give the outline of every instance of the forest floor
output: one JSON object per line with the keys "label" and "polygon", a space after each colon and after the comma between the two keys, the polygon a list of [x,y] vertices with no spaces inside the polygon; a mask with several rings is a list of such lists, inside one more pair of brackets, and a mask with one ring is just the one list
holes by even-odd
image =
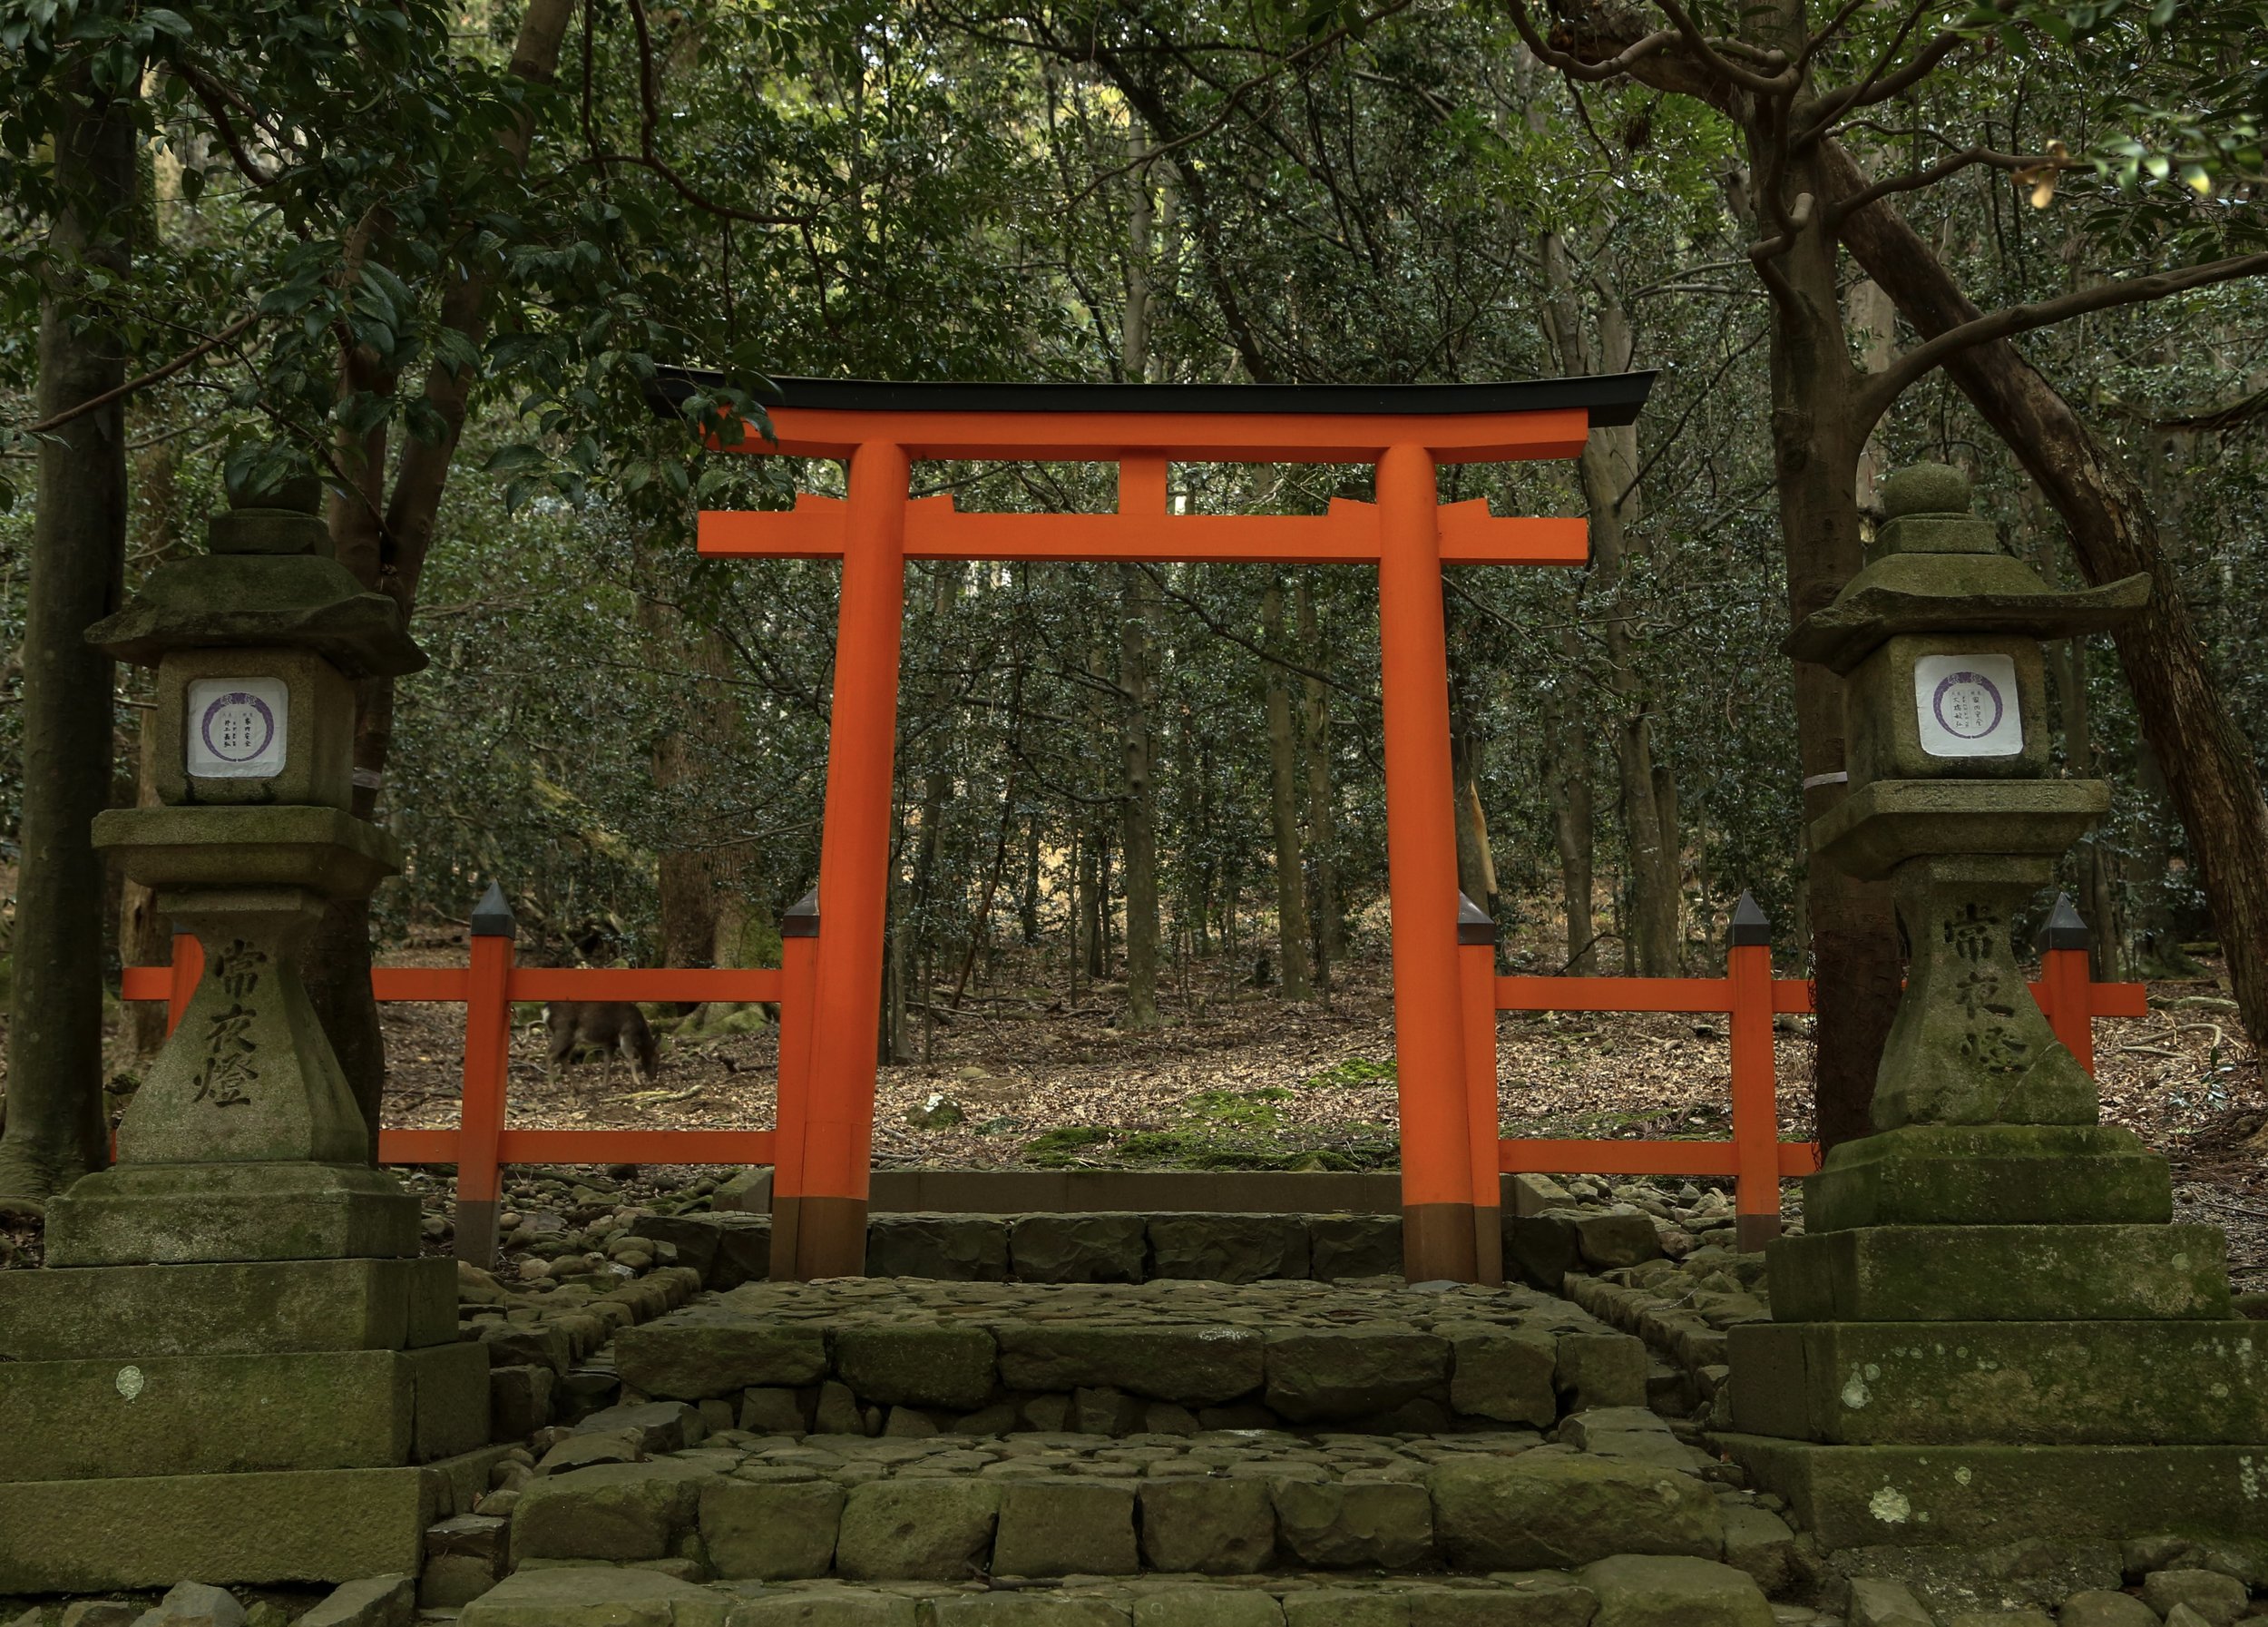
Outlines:
{"label": "forest floor", "polygon": [[[930,1028],[911,1014],[913,1060],[880,1070],[875,1144],[877,1165],[1305,1169],[1390,1168],[1397,1159],[1391,1005],[1385,967],[1375,960],[1350,966],[1325,997],[1300,1004],[1240,983],[1225,967],[1167,993],[1164,1027],[1146,1034],[1125,1029],[1123,986],[1089,984],[1073,996],[1061,985],[1059,956],[1045,985],[1012,984],[1012,965]],[[2268,1084],[2220,984],[2209,977],[2151,984],[2148,1016],[2097,1023],[2098,1072],[2106,1118],[2128,1126],[2174,1161],[2178,1217],[2224,1226],[2239,1287],[2268,1289]],[[1721,1139],[1729,1132],[1729,1053],[1722,1017],[1638,1014],[1504,1014],[1499,1020],[1499,1069],[1508,1135]],[[650,1082],[589,1060],[548,1078],[541,1008],[523,1007],[512,1038],[509,1121],[514,1127],[769,1128],[774,1106],[777,1032],[748,1011],[707,1032],[664,1018],[660,1074]],[[386,1123],[399,1128],[454,1125],[463,1059],[462,1007],[392,1003],[382,1008],[389,1061]],[[1810,1018],[1782,1016],[1774,1024],[1782,1130],[1790,1140],[1809,1135]],[[444,931],[382,957],[393,965],[464,965],[463,936]],[[122,1020],[114,1024],[110,1062],[114,1092],[140,1070]]]}
{"label": "forest floor", "polygon": [[[926,1030],[918,1011],[908,1019],[914,1060],[880,1070],[875,1142],[877,1165],[1341,1169],[1391,1167],[1396,1157],[1391,1000],[1383,965],[1356,965],[1325,998],[1296,1004],[1220,973],[1164,999],[1166,1026],[1147,1034],[1125,1030],[1121,985],[1019,988],[999,980]],[[2151,984],[2148,1017],[2097,1023],[2097,1056],[2106,1118],[2128,1126],[2174,1160],[2178,1216],[2225,1226],[2240,1287],[2268,1288],[2268,1085],[2222,986],[2210,978]],[[1508,1136],[1721,1138],[1729,1132],[1729,1046],[1722,1017],[1633,1014],[1503,1014],[1499,1022],[1499,1070]],[[547,1079],[541,1014],[531,1007],[512,1039],[509,1122],[516,1127],[768,1128],[772,1122],[777,1031],[663,1035],[660,1075],[650,1083],[589,1060]],[[406,1128],[452,1125],[462,1062],[462,1016],[457,1007],[401,1005],[384,1007],[390,1065],[387,1122]],[[1783,1136],[1809,1135],[1810,1017],[1779,1017],[1775,1037]],[[396,964],[463,964],[464,945],[443,937],[386,958]]]}

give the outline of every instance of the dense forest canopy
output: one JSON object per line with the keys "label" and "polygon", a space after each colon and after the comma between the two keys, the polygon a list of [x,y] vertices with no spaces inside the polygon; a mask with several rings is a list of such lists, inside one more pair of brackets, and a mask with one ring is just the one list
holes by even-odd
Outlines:
{"label": "dense forest canopy", "polygon": [[[1633,431],[1598,431],[1584,462],[1445,470],[1443,499],[1487,496],[1499,513],[1589,514],[1596,549],[1587,570],[1453,570],[1447,591],[1461,875],[1526,969],[1669,972],[1714,966],[1732,900],[1753,889],[1797,969],[1815,939],[1790,615],[1863,537],[1882,473],[1917,459],[1960,465],[2009,549],[2075,585],[2088,558],[1962,375],[1919,370],[1854,432],[1843,542],[1806,542],[1790,451],[1827,432],[1790,406],[1805,342],[1860,382],[1890,377],[1931,330],[1818,223],[1890,206],[1979,310],[2040,312],[2004,333],[2132,482],[2224,715],[2245,743],[2268,739],[2260,578],[2268,304],[2257,276],[2261,18],[2244,5],[2068,5],[1630,8],[1393,0],[1375,5],[775,4],[768,0],[141,4],[9,0],[0,9],[5,214],[0,612],[13,663],[0,715],[0,828],[24,817],[25,639],[44,444],[64,434],[39,384],[39,324],[108,356],[129,496],[122,582],[192,549],[228,484],[319,470],[340,558],[409,609],[432,668],[363,702],[370,809],[413,856],[374,906],[381,939],[424,916],[459,919],[494,878],[547,952],[659,964],[757,964],[776,952],[777,915],[816,878],[836,569],[696,558],[694,514],[842,489],[839,466],[704,450],[641,397],[656,365],[703,364],[733,381],[712,406],[759,416],[767,374],[962,379],[1461,381],[1655,369],[1653,399]],[[914,564],[908,572],[890,975],[895,1012],[960,998],[1019,944],[1102,979],[1149,952],[1164,994],[1191,963],[1270,955],[1289,995],[1382,943],[1384,839],[1374,573],[1354,568]],[[2052,664],[2060,760],[2115,782],[2114,815],[2062,877],[2098,927],[2103,971],[2165,969],[2217,931],[2177,795],[2186,740],[2146,738],[2117,652],[2100,638],[2058,648]],[[1107,466],[917,465],[914,485],[972,509],[1094,509],[1113,500]],[[1308,512],[1366,491],[1367,470],[1177,466],[1172,501],[1190,512]],[[105,210],[55,157],[97,113],[117,128],[132,180]],[[147,674],[118,674],[104,795],[138,795]],[[112,960],[162,957],[146,899],[126,898]],[[1840,202],[1803,168],[1849,161],[1873,191]],[[1156,946],[1127,887],[1155,840]],[[2224,269],[2132,297],[2133,279],[2200,265]],[[350,982],[361,919],[326,952]]]}

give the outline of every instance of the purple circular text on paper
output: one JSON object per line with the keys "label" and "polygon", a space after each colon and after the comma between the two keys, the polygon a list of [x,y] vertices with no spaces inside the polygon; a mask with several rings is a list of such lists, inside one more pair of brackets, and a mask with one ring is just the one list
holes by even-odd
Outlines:
{"label": "purple circular text on paper", "polygon": [[1999,691],[1989,678],[1967,670],[1953,672],[1939,683],[1931,698],[1931,711],[1937,722],[1949,733],[1964,740],[1986,738],[1998,729],[2004,715],[2004,701]]}
{"label": "purple circular text on paper", "polygon": [[200,738],[207,750],[219,760],[233,763],[251,761],[265,753],[275,740],[276,725],[271,709],[259,697],[241,691],[232,691],[215,699],[203,709],[199,726]]}

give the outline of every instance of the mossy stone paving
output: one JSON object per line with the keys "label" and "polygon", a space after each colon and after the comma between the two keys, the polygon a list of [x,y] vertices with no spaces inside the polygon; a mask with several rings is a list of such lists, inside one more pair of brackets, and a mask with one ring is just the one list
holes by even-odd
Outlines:
{"label": "mossy stone paving", "polygon": [[741,1398],[745,1392],[839,1386],[856,1407],[924,1408],[928,1426],[988,1434],[1008,1429],[1032,1397],[1110,1390],[1128,1402],[1124,1419],[1100,1432],[1123,1435],[1142,1426],[1146,1407],[1247,1410],[1238,1422],[1393,1430],[1549,1425],[1581,1407],[1643,1404],[1647,1365],[1645,1348],[1567,1301],[1527,1289],[1276,1281],[1235,1285],[1170,1279],[1120,1285],[1001,1284],[857,1279],[808,1283],[750,1283],[619,1336],[614,1355],[624,1386],[647,1397],[691,1401]]}

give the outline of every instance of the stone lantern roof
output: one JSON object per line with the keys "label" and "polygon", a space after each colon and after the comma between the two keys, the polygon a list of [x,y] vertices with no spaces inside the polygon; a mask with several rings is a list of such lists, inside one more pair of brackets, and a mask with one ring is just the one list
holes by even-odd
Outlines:
{"label": "stone lantern roof", "polygon": [[1784,643],[1785,653],[1846,675],[1891,636],[1912,633],[1986,632],[2047,639],[2107,631],[2140,608],[2148,597],[2149,578],[2141,573],[2098,587],[2068,592],[2051,588],[2030,564],[2002,551],[1992,524],[1971,513],[1970,482],[1960,471],[1943,465],[1921,465],[1893,473],[1882,487],[1886,519],[1867,564],[1826,608],[1806,618]]}
{"label": "stone lantern roof", "polygon": [[273,492],[231,494],[229,509],[209,521],[209,554],[169,562],[152,570],[132,602],[87,631],[87,642],[115,658],[136,665],[155,666],[166,652],[197,649],[260,647],[304,649],[327,660],[349,678],[403,676],[424,669],[427,659],[408,636],[398,604],[386,594],[367,591],[328,554],[328,531],[318,515],[320,485],[308,479],[294,481]]}

